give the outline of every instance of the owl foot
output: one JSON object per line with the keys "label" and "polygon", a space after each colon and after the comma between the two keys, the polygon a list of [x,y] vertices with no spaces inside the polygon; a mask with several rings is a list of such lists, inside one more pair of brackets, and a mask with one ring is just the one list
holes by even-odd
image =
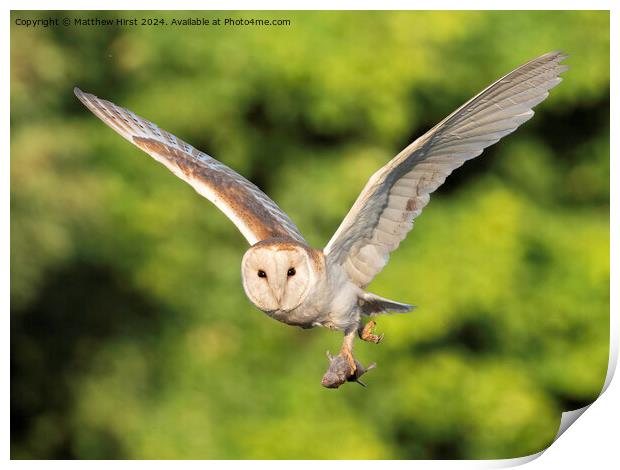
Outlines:
{"label": "owl foot", "polygon": [[353,357],[351,349],[349,348],[345,345],[344,344],[339,355],[344,357],[346,360],[350,368],[350,374],[348,375],[354,375],[357,368],[356,360]]}
{"label": "owl foot", "polygon": [[336,356],[332,356],[328,350],[327,354],[330,364],[328,369],[322,379],[322,385],[327,388],[337,388],[345,382],[356,382],[365,387],[366,385],[358,379],[368,371],[376,367],[375,363],[370,364],[369,366],[365,368],[357,361],[353,357],[350,351],[348,351],[349,355],[355,366],[355,368],[352,373],[348,357],[342,352]]}
{"label": "owl foot", "polygon": [[383,334],[379,335],[374,334],[373,331],[377,323],[373,320],[371,320],[361,329],[358,331],[360,339],[377,344],[382,340],[384,336]]}

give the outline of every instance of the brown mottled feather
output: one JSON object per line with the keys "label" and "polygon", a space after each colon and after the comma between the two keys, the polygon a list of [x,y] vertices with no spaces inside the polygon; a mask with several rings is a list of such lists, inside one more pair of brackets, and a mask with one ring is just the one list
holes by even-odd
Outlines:
{"label": "brown mottled feather", "polygon": [[121,107],[75,88],[75,94],[96,116],[126,139],[147,153],[165,166],[177,176],[191,185],[197,192],[211,201],[231,219],[251,245],[260,241],[276,237],[291,239],[301,243],[306,243],[296,226],[278,206],[256,186],[225,165],[150,122]]}

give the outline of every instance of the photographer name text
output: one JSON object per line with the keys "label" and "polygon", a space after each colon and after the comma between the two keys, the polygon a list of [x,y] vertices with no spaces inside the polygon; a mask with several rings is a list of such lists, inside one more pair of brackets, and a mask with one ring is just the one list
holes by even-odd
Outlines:
{"label": "photographer name text", "polygon": [[16,18],[14,22],[15,26],[30,28],[82,27],[149,27],[166,26],[179,27],[192,26],[190,27],[201,26],[215,27],[224,26],[291,26],[291,20],[278,18],[274,19],[260,18],[217,18],[197,17],[161,18],[154,17],[134,18],[57,18],[51,17],[49,18]]}

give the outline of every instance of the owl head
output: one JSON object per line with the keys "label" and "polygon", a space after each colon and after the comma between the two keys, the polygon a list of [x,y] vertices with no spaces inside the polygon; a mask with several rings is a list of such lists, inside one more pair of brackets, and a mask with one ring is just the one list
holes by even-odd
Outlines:
{"label": "owl head", "polygon": [[257,243],[246,252],[242,261],[242,274],[243,286],[247,296],[258,308],[265,312],[284,311],[290,311],[296,308],[305,300],[316,277],[317,268],[314,253],[307,247],[290,240],[282,240],[273,239]]}

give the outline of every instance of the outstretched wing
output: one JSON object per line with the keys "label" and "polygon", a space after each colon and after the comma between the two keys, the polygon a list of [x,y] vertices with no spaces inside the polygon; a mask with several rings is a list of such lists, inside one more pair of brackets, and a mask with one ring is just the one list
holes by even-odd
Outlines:
{"label": "outstretched wing", "polygon": [[532,108],[548,96],[548,91],[562,81],[558,75],[568,68],[559,63],[567,57],[559,52],[552,52],[528,62],[497,81],[466,103],[405,149],[372,176],[338,229],[324,250],[328,262],[343,266],[351,281],[363,288],[386,266],[391,251],[395,250],[413,226],[413,221],[428,203],[432,192],[436,190],[450,173],[468,160],[480,155],[484,149],[514,131],[534,114]]}
{"label": "outstretched wing", "polygon": [[181,179],[188,183],[200,194],[217,206],[237,227],[251,245],[263,240],[275,237],[292,238],[302,243],[306,243],[296,226],[284,212],[266,195],[252,183],[225,165],[130,111],[126,109],[75,88],[74,93],[94,114],[115,131],[165,166]]}

